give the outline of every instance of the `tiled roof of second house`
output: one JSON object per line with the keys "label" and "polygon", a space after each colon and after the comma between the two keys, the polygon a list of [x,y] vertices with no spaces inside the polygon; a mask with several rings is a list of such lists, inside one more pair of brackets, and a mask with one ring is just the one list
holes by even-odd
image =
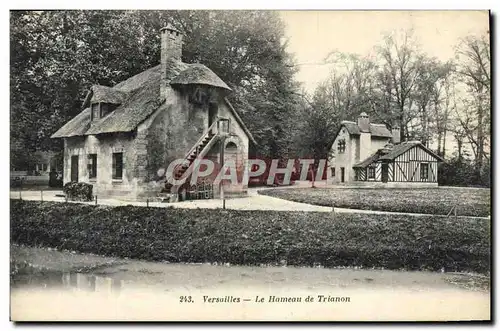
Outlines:
{"label": "tiled roof of second house", "polygon": [[[385,137],[389,138],[393,136],[392,135],[388,128],[383,124],[380,124],[370,123],[370,132],[372,136],[377,137]],[[360,130],[358,124],[354,122],[350,121],[343,121],[341,124],[346,127],[347,131],[352,135],[358,135],[360,134]]]}

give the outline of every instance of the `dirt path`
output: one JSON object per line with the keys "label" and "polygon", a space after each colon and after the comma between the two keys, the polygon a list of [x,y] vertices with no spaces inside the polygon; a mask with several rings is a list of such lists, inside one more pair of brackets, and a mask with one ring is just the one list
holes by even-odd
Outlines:
{"label": "dirt path", "polygon": [[[333,208],[297,202],[269,196],[257,194],[259,190],[267,190],[275,188],[258,188],[249,190],[247,197],[234,198],[226,200],[225,208],[237,210],[266,210],[289,211],[303,211],[326,212],[332,212]],[[146,205],[146,202],[124,201],[113,199],[101,199],[97,202],[104,205],[117,206],[131,205],[157,207],[170,207],[188,209],[217,209],[223,207],[221,200],[217,199],[199,200],[169,203],[151,202]],[[399,215],[428,216],[428,214],[424,214],[397,212],[366,210],[357,209],[337,208],[333,210],[337,213],[393,214]],[[63,192],[55,191],[48,191],[43,193],[43,197],[44,201],[51,201],[62,202],[66,200],[60,196]],[[22,191],[22,198],[26,200],[30,200],[41,201],[41,194],[39,191]],[[13,199],[19,199],[19,192],[11,191],[10,196]],[[458,216],[459,218],[464,217],[470,218],[489,219],[489,217]],[[94,202],[89,202],[86,204],[94,204]],[[74,202],[78,204],[83,202]]]}
{"label": "dirt path", "polygon": [[[257,190],[250,190],[249,195],[245,197],[226,199],[226,209],[247,210],[270,210],[293,211],[308,211],[331,212],[333,208],[312,205],[304,203],[295,202],[267,196],[257,194]],[[201,208],[204,209],[213,209],[222,208],[222,201],[218,199],[212,199],[208,200],[197,200],[171,203],[151,202],[147,204],[152,207],[169,207],[191,209]],[[129,205],[146,206],[146,202],[124,201],[113,199],[99,199],[98,203],[103,205],[118,206]],[[57,191],[43,192],[43,200],[61,202],[66,200],[60,196],[62,192]],[[40,191],[22,191],[22,199],[27,200],[32,200],[41,201],[41,196]],[[9,196],[13,199],[19,199],[19,192],[15,192],[11,191]],[[89,202],[86,204],[94,204],[94,202]]]}
{"label": "dirt path", "polygon": [[[136,320],[317,320],[434,320],[489,319],[490,298],[488,282],[486,276],[443,273],[376,270],[279,267],[219,266],[207,264],[171,264],[115,259],[35,248],[13,247],[11,259],[24,261],[32,265],[45,266],[45,272],[41,275],[27,275],[14,277],[12,296],[12,317],[16,320],[40,319],[45,320],[117,319]],[[82,264],[95,268],[92,272],[83,273],[67,272],[72,268],[82,268]],[[282,298],[293,300],[285,303],[274,301]],[[313,302],[304,301],[309,296],[313,297]]]}

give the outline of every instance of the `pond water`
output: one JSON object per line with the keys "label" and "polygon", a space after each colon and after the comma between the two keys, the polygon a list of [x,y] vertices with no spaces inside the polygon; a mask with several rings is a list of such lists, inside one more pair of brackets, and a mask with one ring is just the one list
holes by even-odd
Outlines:
{"label": "pond water", "polygon": [[34,274],[28,274],[13,276],[11,283],[11,290],[24,289],[59,289],[87,291],[91,292],[114,293],[119,293],[124,284],[123,280],[117,279],[107,276],[96,275],[91,273],[51,272],[41,272]]}

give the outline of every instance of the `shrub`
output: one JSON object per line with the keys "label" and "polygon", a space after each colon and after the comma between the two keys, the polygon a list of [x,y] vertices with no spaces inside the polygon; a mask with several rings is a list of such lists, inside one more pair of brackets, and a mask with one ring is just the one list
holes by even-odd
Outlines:
{"label": "shrub", "polygon": [[63,186],[63,191],[69,200],[76,201],[92,201],[93,199],[92,190],[93,192],[93,185],[87,183],[79,182],[69,182]]}
{"label": "shrub", "polygon": [[115,207],[65,203],[11,200],[11,238],[13,242],[28,245],[36,245],[96,254],[159,261],[182,262],[216,262],[246,265],[257,265],[262,264],[308,266],[321,265],[325,267],[352,266],[434,270],[488,272],[490,268],[490,229],[488,220],[465,218],[458,219],[433,216],[380,215],[370,214],[338,214],[319,212],[259,211],[150,208],[129,206]]}
{"label": "shrub", "polygon": [[470,160],[455,157],[439,165],[438,170],[438,179],[440,185],[453,186],[462,186],[485,187],[491,187],[491,168],[489,162],[485,161],[483,168],[479,171],[477,170],[474,162]]}

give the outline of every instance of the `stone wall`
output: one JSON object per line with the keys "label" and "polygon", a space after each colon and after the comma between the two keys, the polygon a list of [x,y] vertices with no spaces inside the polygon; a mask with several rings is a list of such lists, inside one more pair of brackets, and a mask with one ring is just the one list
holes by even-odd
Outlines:
{"label": "stone wall", "polygon": [[[71,181],[71,156],[78,155],[79,159],[79,165],[78,169],[79,177],[77,181],[91,183],[94,187],[93,194],[105,198],[114,196],[132,200],[135,196],[137,188],[137,179],[134,175],[133,171],[136,159],[135,155],[136,151],[133,145],[134,135],[130,133],[116,133],[108,135],[65,138],[64,164],[64,183]],[[122,179],[112,179],[112,153],[123,153],[123,174]],[[97,154],[97,178],[89,178],[89,172],[87,167],[89,154]]]}

